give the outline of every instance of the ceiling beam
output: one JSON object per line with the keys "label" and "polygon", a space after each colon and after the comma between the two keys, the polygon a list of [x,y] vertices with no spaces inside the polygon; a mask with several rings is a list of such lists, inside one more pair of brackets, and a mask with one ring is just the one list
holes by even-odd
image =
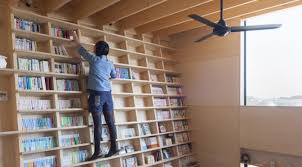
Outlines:
{"label": "ceiling beam", "polygon": [[121,28],[122,29],[128,29],[136,27],[149,22],[154,21],[173,14],[187,10],[191,8],[199,5],[203,3],[206,3],[213,0],[169,0],[159,5],[152,7],[146,10],[131,16],[121,20],[117,22],[117,26]]}
{"label": "ceiling beam", "polygon": [[78,20],[92,15],[108,7],[120,1],[121,0],[84,0],[86,1],[82,0],[81,1],[77,1],[77,3],[75,4],[73,4],[73,9],[71,14],[70,15],[74,20]]}
{"label": "ceiling beam", "polygon": [[[219,8],[220,6],[220,2],[219,0],[215,0],[210,2],[187,10],[158,20],[140,26],[136,28],[135,27],[136,32],[140,34],[144,33],[151,32],[166,28],[179,24],[183,22],[190,21],[191,19],[187,16],[191,14],[196,14],[202,16],[208,16],[214,14],[216,14],[220,12]],[[252,3],[257,1],[259,0],[242,0],[238,1],[230,0],[224,0],[224,5],[225,9],[233,7],[239,5],[248,3]]]}
{"label": "ceiling beam", "polygon": [[62,7],[66,4],[70,2],[72,0],[43,0],[43,2],[45,13],[47,13],[47,14],[55,11]]}
{"label": "ceiling beam", "polygon": [[137,13],[160,4],[167,1],[168,0],[123,0],[121,1],[120,1],[114,5],[107,8],[95,14],[88,18],[89,20],[99,26],[102,26],[106,24],[113,23]]}
{"label": "ceiling beam", "polygon": [[[253,3],[241,6],[236,7],[225,11],[224,14],[225,20],[229,20],[242,17],[249,15],[254,14],[260,11],[267,11],[271,9],[280,7],[281,6],[286,6],[292,3],[301,3],[301,1],[299,0],[262,0],[255,3]],[[193,20],[190,20],[165,29],[160,30],[155,32],[154,33],[161,36],[166,36],[186,31],[201,27],[205,25]],[[205,17],[206,18],[212,20],[218,20],[219,18],[219,14],[216,14]]]}

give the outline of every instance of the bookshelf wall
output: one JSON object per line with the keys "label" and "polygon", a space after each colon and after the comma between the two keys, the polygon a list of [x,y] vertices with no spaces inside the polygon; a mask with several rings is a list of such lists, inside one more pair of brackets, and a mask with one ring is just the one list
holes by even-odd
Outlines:
{"label": "bookshelf wall", "polygon": [[[9,68],[0,70],[1,76],[8,76],[12,88],[5,88],[10,90],[10,107],[12,120],[10,124],[14,131],[0,133],[4,136],[9,135],[16,135],[16,166],[29,166],[33,163],[45,163],[55,166],[63,167],[68,166],[91,166],[95,167],[114,166],[162,166],[166,167],[173,166],[196,166],[191,148],[190,129],[188,125],[189,119],[184,100],[185,96],[182,92],[181,75],[174,69],[175,61],[172,56],[175,50],[167,46],[161,44],[160,40],[150,35],[138,35],[128,32],[122,32],[106,28],[96,29],[82,25],[63,21],[19,9],[11,8],[9,22],[10,26],[9,31],[10,53],[8,58],[10,63]],[[91,116],[87,110],[86,78],[89,68],[87,62],[82,62],[63,54],[58,46],[62,43],[70,41],[67,30],[76,30],[82,44],[88,51],[93,51],[94,43],[99,40],[103,40],[109,43],[110,47],[109,59],[113,61],[118,73],[119,78],[112,80],[112,91],[115,108],[114,112],[118,138],[118,146],[123,149],[119,155],[88,162],[82,161],[93,152],[93,125]],[[104,120],[102,146],[104,152],[109,148],[108,130]],[[20,23],[25,20],[30,22]],[[30,28],[25,24],[31,24]]]}

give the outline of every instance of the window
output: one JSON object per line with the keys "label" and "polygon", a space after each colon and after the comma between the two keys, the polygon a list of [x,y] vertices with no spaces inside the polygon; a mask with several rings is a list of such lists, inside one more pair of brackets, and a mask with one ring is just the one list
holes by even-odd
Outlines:
{"label": "window", "polygon": [[247,19],[241,22],[244,24],[248,25],[267,24],[274,24],[279,23],[283,25],[280,29],[259,31],[250,31],[242,34],[242,57],[241,62],[242,66],[241,102],[242,105],[253,106],[302,106],[302,33],[301,29],[302,25],[302,6],[298,6],[296,7],[287,9],[262,15]]}

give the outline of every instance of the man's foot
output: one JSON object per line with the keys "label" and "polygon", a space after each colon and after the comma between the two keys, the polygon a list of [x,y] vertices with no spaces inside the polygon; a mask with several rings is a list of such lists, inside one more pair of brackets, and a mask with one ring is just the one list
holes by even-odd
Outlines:
{"label": "man's foot", "polygon": [[120,150],[116,148],[110,148],[109,152],[105,155],[105,158],[107,158],[115,155],[119,153]]}
{"label": "man's foot", "polygon": [[95,153],[90,157],[85,160],[88,161],[92,161],[97,159],[100,158],[104,157],[104,155],[99,153]]}

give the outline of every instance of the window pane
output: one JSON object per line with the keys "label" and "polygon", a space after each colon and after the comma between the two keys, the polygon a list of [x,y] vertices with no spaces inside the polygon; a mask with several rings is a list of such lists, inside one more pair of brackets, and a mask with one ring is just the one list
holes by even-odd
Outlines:
{"label": "window pane", "polygon": [[301,32],[302,24],[302,6],[292,8],[255,17],[247,19],[247,25],[268,24],[281,23],[282,25],[281,29],[260,31],[253,31],[247,32],[246,59],[246,95],[247,105],[256,106],[302,106],[302,30]]}

